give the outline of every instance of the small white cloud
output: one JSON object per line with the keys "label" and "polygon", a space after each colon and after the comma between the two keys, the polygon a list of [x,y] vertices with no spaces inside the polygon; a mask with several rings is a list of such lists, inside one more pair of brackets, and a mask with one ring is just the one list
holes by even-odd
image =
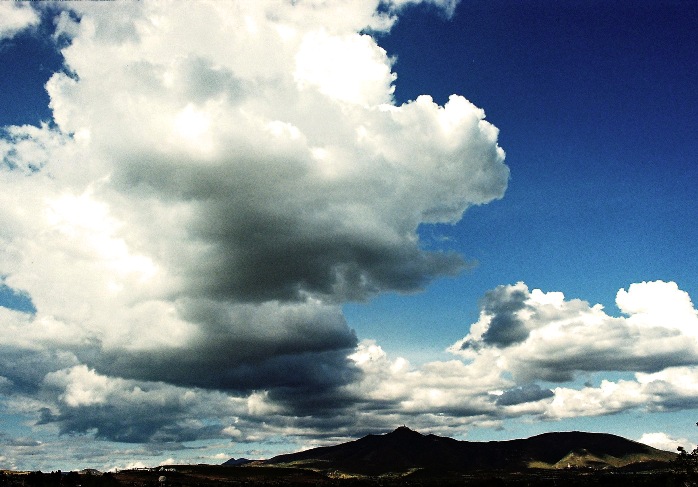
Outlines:
{"label": "small white cloud", "polygon": [[54,20],[55,26],[54,39],[65,37],[71,39],[75,37],[79,34],[79,22],[73,18],[71,16],[68,11],[62,11]]}
{"label": "small white cloud", "polygon": [[676,439],[671,437],[665,433],[661,432],[656,432],[652,433],[645,433],[636,441],[658,449],[674,452],[676,452],[678,447],[682,446],[688,450],[692,450],[690,443],[687,439],[683,438]]}
{"label": "small white cloud", "polygon": [[[281,412],[281,408],[269,400],[269,393],[265,391],[266,392],[255,392],[250,395],[247,400],[247,412],[251,415],[261,417],[265,417],[269,415]],[[235,428],[231,426],[228,428],[233,428],[232,432]]]}
{"label": "small white cloud", "polygon": [[242,432],[237,428],[234,426],[227,426],[222,430],[222,434],[229,437],[234,438],[239,438],[242,436]]}
{"label": "small white cloud", "polygon": [[28,3],[20,2],[0,2],[0,41],[7,39],[12,37],[24,29],[38,25],[40,21],[38,13]]}
{"label": "small white cloud", "polygon": [[104,404],[115,390],[122,386],[123,381],[111,379],[97,374],[83,365],[81,366],[76,366],[68,370],[63,370],[47,374],[45,380],[45,384],[49,386],[61,388],[65,391],[58,397],[70,407],[90,406],[97,404]]}
{"label": "small white cloud", "polygon": [[411,5],[423,3],[433,5],[439,8],[450,18],[455,12],[456,7],[461,0],[389,0],[390,4],[397,8],[399,8]]}

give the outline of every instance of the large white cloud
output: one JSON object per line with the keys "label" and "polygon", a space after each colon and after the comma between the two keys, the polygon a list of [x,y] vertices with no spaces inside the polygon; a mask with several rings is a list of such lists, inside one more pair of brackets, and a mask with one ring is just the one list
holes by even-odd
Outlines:
{"label": "large white cloud", "polygon": [[[40,401],[44,425],[119,441],[178,441],[242,430],[220,425],[223,410],[201,412],[201,400],[171,399],[189,390],[195,395],[220,393],[252,405],[254,412],[279,415],[275,429],[292,417],[308,418],[307,430],[320,430],[361,399],[351,387],[364,373],[349,357],[358,343],[339,308],[346,300],[363,300],[383,291],[412,292],[439,276],[457,273],[465,265],[458,254],[424,251],[416,231],[422,223],[457,222],[466,208],[503,197],[509,174],[494,126],[484,120],[484,112],[459,95],[440,107],[427,95],[400,106],[394,104],[392,60],[368,33],[389,29],[405,2],[270,2],[122,3],[75,3],[56,5],[54,37],[64,45],[65,68],[46,83],[54,120],[49,124],[6,128],[0,141],[0,271],[4,285],[31,298],[34,314],[1,308],[3,357],[0,375],[15,402]],[[198,437],[185,415],[209,417]],[[163,406],[150,428],[141,426],[151,410]],[[110,428],[111,403],[123,412]],[[454,2],[430,2],[450,12]]]}

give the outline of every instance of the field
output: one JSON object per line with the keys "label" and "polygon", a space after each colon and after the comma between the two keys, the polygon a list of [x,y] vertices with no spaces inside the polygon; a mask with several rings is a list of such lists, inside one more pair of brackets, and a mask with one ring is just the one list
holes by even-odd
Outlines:
{"label": "field", "polygon": [[67,487],[116,486],[144,487],[231,486],[284,486],[288,485],[311,486],[457,486],[588,486],[641,486],[672,487],[685,485],[681,474],[668,468],[644,471],[606,470],[529,470],[521,472],[479,472],[468,474],[452,474],[419,470],[406,475],[348,476],[337,473],[328,475],[310,470],[294,468],[265,467],[253,466],[231,467],[205,465],[169,466],[167,471],[152,469],[129,470],[98,475],[54,472],[50,473],[32,472],[1,472],[0,477],[0,486],[63,486]]}

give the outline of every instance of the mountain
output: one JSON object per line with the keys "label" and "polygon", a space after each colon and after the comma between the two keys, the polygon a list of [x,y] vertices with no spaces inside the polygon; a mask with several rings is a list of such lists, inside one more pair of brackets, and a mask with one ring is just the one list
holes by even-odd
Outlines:
{"label": "mountain", "polygon": [[233,458],[230,458],[230,459],[226,461],[221,465],[226,466],[237,466],[249,463],[253,462],[252,461],[245,458],[241,458],[237,459]]}
{"label": "mountain", "polygon": [[478,442],[460,441],[451,438],[432,435],[423,435],[402,425],[392,432],[381,435],[369,435],[357,440],[333,446],[316,448],[292,454],[280,455],[260,463],[270,466],[292,466],[318,470],[373,475],[388,473],[403,473],[415,470],[447,472],[469,472],[491,470],[517,471],[533,468],[560,469],[569,467],[600,468],[624,467],[645,462],[669,462],[675,458],[675,454],[655,449],[643,444],[610,434],[577,432],[546,433],[529,438],[505,441]]}

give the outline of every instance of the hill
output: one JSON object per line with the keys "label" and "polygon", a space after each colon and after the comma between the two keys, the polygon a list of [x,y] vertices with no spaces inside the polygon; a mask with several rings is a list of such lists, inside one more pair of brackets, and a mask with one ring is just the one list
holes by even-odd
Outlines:
{"label": "hill", "polygon": [[246,464],[251,462],[253,461],[245,458],[234,459],[236,458],[231,458],[221,465],[226,466],[237,466]]}
{"label": "hill", "polygon": [[562,432],[541,434],[530,438],[505,441],[477,442],[462,441],[434,435],[423,435],[404,426],[384,435],[369,435],[357,440],[333,446],[316,448],[296,453],[282,455],[257,463],[270,466],[299,467],[328,472],[336,471],[355,474],[374,475],[389,473],[405,473],[418,470],[461,473],[481,471],[518,471],[530,469],[613,468],[671,462],[676,454],[655,449],[643,444],[610,434],[577,432]]}

